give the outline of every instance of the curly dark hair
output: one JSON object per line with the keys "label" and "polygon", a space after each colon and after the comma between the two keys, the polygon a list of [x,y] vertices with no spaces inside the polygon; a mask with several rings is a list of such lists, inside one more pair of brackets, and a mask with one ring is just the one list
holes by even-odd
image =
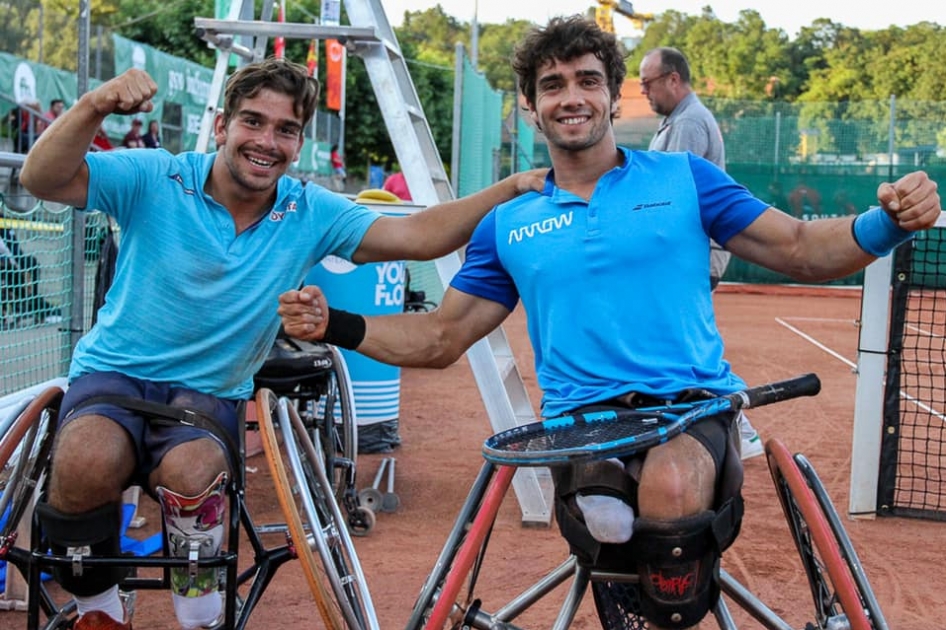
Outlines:
{"label": "curly dark hair", "polygon": [[614,35],[601,30],[596,23],[581,15],[552,18],[546,26],[533,29],[517,46],[514,53],[512,65],[519,79],[520,88],[529,104],[535,105],[537,72],[540,67],[553,60],[570,61],[591,52],[604,63],[611,95],[616,98],[626,74],[624,59],[626,55],[624,48]]}
{"label": "curly dark hair", "polygon": [[310,77],[305,66],[283,59],[270,57],[265,60],[249,64],[239,69],[228,79],[225,89],[223,119],[226,124],[237,110],[244,99],[256,97],[263,88],[294,97],[294,112],[302,118],[303,125],[308,124],[316,109],[319,86],[317,79]]}

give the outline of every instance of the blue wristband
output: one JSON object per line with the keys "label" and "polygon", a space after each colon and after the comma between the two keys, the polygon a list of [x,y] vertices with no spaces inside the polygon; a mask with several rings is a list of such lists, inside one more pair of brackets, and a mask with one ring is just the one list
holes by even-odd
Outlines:
{"label": "blue wristband", "polygon": [[852,234],[857,245],[867,253],[877,257],[882,257],[887,255],[897,246],[913,238],[914,233],[899,227],[881,207],[874,207],[857,216],[852,225]]}

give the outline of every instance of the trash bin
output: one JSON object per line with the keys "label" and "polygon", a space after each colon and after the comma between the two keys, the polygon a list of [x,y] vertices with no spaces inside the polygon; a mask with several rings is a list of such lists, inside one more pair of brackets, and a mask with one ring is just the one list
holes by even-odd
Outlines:
{"label": "trash bin", "polygon": [[[397,313],[404,311],[406,265],[404,261],[373,263],[357,265],[331,255],[324,259],[310,271],[305,283],[319,286],[326,296],[329,306],[364,315],[380,315]],[[380,453],[389,452],[399,445],[400,368],[376,361],[353,351],[340,349],[347,363],[353,391],[360,453]],[[391,195],[394,201],[387,203],[381,200],[388,197],[384,196],[367,198],[359,197],[357,201],[386,214],[408,214],[419,207],[397,207],[398,199]],[[377,196],[380,191],[369,191]]]}

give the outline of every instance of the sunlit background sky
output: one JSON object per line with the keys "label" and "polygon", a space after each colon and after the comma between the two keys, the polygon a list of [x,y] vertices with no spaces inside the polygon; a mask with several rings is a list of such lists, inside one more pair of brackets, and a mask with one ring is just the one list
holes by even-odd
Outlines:
{"label": "sunlit background sky", "polygon": [[[671,9],[687,14],[700,15],[704,6],[711,6],[717,18],[727,22],[735,22],[741,9],[751,8],[759,12],[768,27],[784,29],[791,38],[795,36],[801,27],[810,25],[815,19],[823,17],[848,26],[866,30],[884,29],[891,25],[906,26],[923,21],[946,25],[946,3],[941,0],[907,0],[875,2],[848,0],[763,0],[750,3],[745,0],[641,0],[632,2],[635,12],[656,14]],[[471,22],[475,13],[481,23],[502,23],[509,19],[523,19],[542,24],[551,16],[585,13],[589,7],[596,6],[596,0],[539,0],[535,2],[500,0],[381,0],[389,20],[395,27],[401,24],[403,12],[424,10],[440,4],[446,13],[464,22]],[[628,20],[620,15],[614,14],[615,31],[621,35],[634,35],[634,29]]]}

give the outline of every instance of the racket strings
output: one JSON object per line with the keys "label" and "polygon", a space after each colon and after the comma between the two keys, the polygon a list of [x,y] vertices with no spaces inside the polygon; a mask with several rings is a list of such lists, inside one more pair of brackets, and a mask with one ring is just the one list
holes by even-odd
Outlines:
{"label": "racket strings", "polygon": [[490,444],[493,448],[515,452],[538,452],[568,450],[586,447],[590,445],[608,443],[620,440],[629,440],[658,431],[670,420],[656,413],[623,412],[619,414],[612,412],[604,412],[593,417],[575,416],[575,421],[568,423],[543,423],[543,429],[536,432],[534,426],[529,430],[518,431],[514,429],[495,436],[495,440]]}

